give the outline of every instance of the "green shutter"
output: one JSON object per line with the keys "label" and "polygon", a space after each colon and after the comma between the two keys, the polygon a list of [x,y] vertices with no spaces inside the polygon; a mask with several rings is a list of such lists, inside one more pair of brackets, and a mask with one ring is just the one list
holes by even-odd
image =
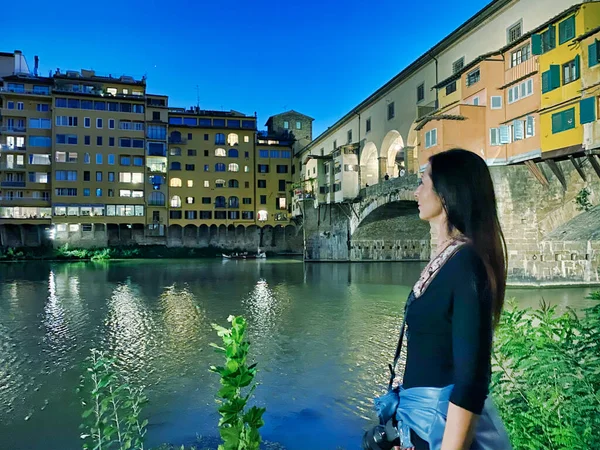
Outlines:
{"label": "green shutter", "polygon": [[576,55],[574,59],[574,68],[575,72],[574,75],[574,79],[576,80],[580,78],[580,59],[581,59],[579,55]]}
{"label": "green shutter", "polygon": [[588,46],[588,67],[592,67],[596,65],[600,62],[598,59],[598,41],[593,41],[595,42]]}
{"label": "green shutter", "polygon": [[550,71],[545,71],[547,72],[542,73],[542,93],[545,93],[550,91]]}
{"label": "green shutter", "polygon": [[575,16],[572,16],[567,19],[559,23],[559,45],[562,44],[575,37]]}
{"label": "green shutter", "polygon": [[556,47],[556,27],[555,25],[551,25],[548,30],[549,34],[549,46],[547,50],[544,51],[547,51]]}
{"label": "green shutter", "polygon": [[596,106],[595,97],[590,97],[580,101],[580,124],[593,123],[596,119]]}
{"label": "green shutter", "polygon": [[552,133],[555,134],[560,132],[563,131],[562,124],[562,113],[557,113],[552,115]]}
{"label": "green shutter", "polygon": [[539,34],[533,34],[531,38],[531,42],[532,54],[535,55],[541,55],[542,53],[542,36]]}
{"label": "green shutter", "polygon": [[560,87],[560,65],[551,65],[550,68],[550,90],[556,89],[556,88]]}
{"label": "green shutter", "polygon": [[562,118],[563,130],[566,130],[575,128],[575,108],[571,108],[562,112],[563,117]]}

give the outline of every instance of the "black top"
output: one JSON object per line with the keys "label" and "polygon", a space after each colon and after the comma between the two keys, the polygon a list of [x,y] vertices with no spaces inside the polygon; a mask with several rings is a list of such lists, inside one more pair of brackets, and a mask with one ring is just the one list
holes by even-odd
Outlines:
{"label": "black top", "polygon": [[481,414],[488,391],[491,372],[491,349],[493,332],[491,298],[487,284],[486,272],[482,261],[471,246],[465,245],[444,264],[421,297],[414,299],[408,309],[406,320],[408,329],[407,348],[407,359],[403,383],[403,388],[420,387],[443,387],[454,384],[450,399],[452,403],[476,414]]}

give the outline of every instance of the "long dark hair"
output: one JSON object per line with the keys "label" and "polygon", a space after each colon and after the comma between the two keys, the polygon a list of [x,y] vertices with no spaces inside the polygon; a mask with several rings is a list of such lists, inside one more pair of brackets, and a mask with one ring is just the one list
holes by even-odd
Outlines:
{"label": "long dark hair", "polygon": [[432,156],[429,160],[433,188],[441,200],[448,219],[448,231],[451,235],[456,230],[468,238],[483,261],[487,274],[492,301],[493,323],[497,325],[503,308],[507,277],[506,244],[497,213],[496,197],[490,172],[484,160],[475,153],[462,149],[453,149]]}

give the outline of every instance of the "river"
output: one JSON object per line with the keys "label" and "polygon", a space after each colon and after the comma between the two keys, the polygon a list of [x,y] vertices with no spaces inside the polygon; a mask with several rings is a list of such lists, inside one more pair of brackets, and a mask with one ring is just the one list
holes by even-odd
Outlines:
{"label": "river", "polygon": [[[150,401],[145,411],[149,419],[147,443],[152,447],[164,442],[179,444],[217,437],[218,416],[214,396],[218,388],[218,376],[207,371],[210,365],[220,363],[220,357],[208,345],[219,340],[210,323],[226,325],[229,314],[243,315],[249,321],[250,359],[258,362],[256,404],[267,407],[262,438],[282,445],[289,450],[320,449],[359,449],[363,431],[374,421],[371,399],[380,393],[386,382],[387,365],[393,355],[403,303],[423,265],[419,263],[304,264],[295,259],[256,261],[182,260],[115,261],[98,263],[13,263],[0,266],[0,450],[80,450],[79,427],[82,406],[76,389],[91,347],[110,350],[118,359],[118,366],[136,383],[144,384]],[[564,309],[569,306],[579,310],[590,302],[583,299],[593,288],[509,289],[508,296],[515,296],[521,306],[536,306],[541,298]]]}

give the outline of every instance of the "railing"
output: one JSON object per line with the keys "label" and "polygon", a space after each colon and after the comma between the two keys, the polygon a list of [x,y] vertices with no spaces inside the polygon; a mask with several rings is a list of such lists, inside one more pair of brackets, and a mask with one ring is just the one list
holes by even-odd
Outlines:
{"label": "railing", "polygon": [[149,149],[148,151],[147,149],[147,156],[166,157],[167,157],[167,151],[166,149],[154,150]]}
{"label": "railing", "polygon": [[520,79],[539,70],[538,57],[534,56],[509,69],[505,73],[505,84],[508,84]]}
{"label": "railing", "polygon": [[0,181],[0,186],[5,187],[25,188],[26,186],[26,182],[24,181],[2,181],[1,183]]}
{"label": "railing", "polygon": [[16,164],[0,163],[0,170],[8,170],[6,171],[14,170],[16,171],[25,170],[25,165],[23,164]]}
{"label": "railing", "polygon": [[5,87],[1,87],[3,88],[0,88],[0,92],[5,93],[11,93],[18,94],[31,95],[48,96],[52,95],[50,91],[46,92],[41,92],[33,90],[24,90],[26,89],[20,90],[10,89]]}
{"label": "railing", "polygon": [[147,170],[152,173],[166,173],[167,171],[167,165],[165,164],[154,164],[156,165],[148,166],[147,165]]}
{"label": "railing", "polygon": [[22,133],[26,132],[26,127],[16,127],[2,126],[4,127],[0,127],[0,131],[5,132],[15,132]]}
{"label": "railing", "polygon": [[1,151],[18,152],[25,152],[26,150],[26,146],[17,147],[11,146],[4,144],[0,144],[0,149]]}
{"label": "railing", "polygon": [[119,98],[136,99],[142,101],[144,100],[145,96],[144,94],[127,94],[121,93],[113,94],[105,91],[101,89],[99,90],[95,89],[87,90],[75,90],[70,87],[62,86],[57,86],[52,90],[55,92],[65,93],[75,95],[91,95],[100,97],[115,98]]}
{"label": "railing", "polygon": [[177,138],[169,137],[168,140],[169,144],[187,144],[187,139],[183,138]]}
{"label": "railing", "polygon": [[0,202],[50,202],[50,197],[44,197],[38,198],[29,196],[23,197],[4,197],[0,196]]}

